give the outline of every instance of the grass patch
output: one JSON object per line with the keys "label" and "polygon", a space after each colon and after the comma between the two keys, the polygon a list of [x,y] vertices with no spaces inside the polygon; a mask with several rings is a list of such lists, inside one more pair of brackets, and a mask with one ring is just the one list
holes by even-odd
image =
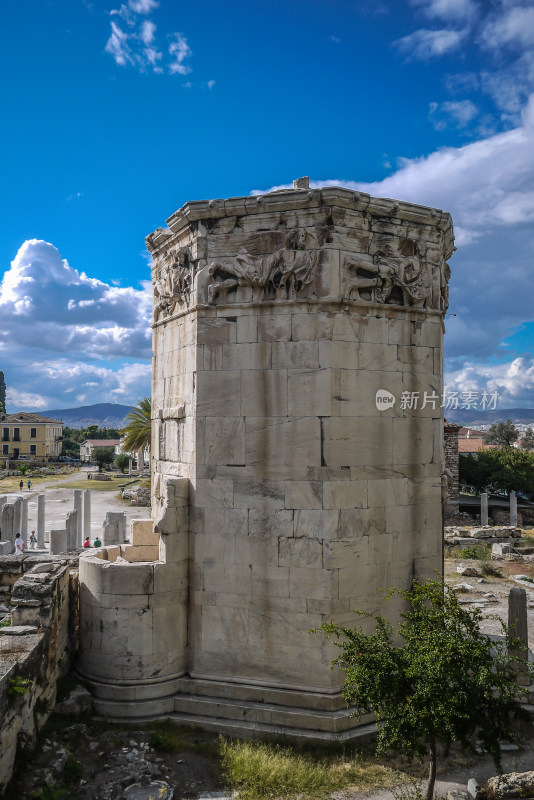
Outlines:
{"label": "grass patch", "polygon": [[124,484],[124,478],[112,478],[108,481],[90,480],[86,478],[78,481],[73,481],[54,484],[54,488],[81,489],[90,489],[95,491],[112,492],[118,492],[120,485]]}
{"label": "grass patch", "polygon": [[321,798],[334,791],[349,787],[361,790],[395,786],[402,780],[400,773],[378,764],[364,761],[361,756],[355,755],[351,758],[339,756],[317,758],[289,747],[258,742],[230,741],[220,737],[219,748],[222,771],[230,789],[238,791],[240,800],[261,800],[265,798]]}

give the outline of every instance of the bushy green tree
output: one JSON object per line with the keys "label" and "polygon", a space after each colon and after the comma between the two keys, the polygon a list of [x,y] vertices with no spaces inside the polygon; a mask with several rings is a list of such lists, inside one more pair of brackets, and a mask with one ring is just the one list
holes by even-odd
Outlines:
{"label": "bushy green tree", "polygon": [[119,453],[115,458],[114,462],[116,467],[122,471],[120,472],[124,472],[125,468],[128,466],[130,459],[128,455],[124,453]]}
{"label": "bushy green tree", "polygon": [[[517,640],[512,639],[503,624],[508,639],[501,642],[491,641],[480,629],[482,614],[478,609],[468,610],[460,605],[454,593],[436,579],[422,583],[415,580],[410,590],[391,589],[387,596],[400,595],[408,605],[408,609],[400,614],[402,621],[395,637],[392,626],[382,617],[356,611],[359,616],[374,619],[374,633],[366,633],[361,626],[352,629],[338,626],[332,622],[326,623],[319,629],[336,638],[342,653],[332,663],[345,673],[343,694],[349,706],[353,706],[355,715],[374,713],[377,719],[377,753],[392,748],[409,757],[429,757],[429,776],[426,798],[432,800],[435,782],[438,744],[443,745],[446,753],[453,742],[458,742],[466,749],[473,750],[477,744],[493,756],[496,766],[500,769],[500,741],[514,739],[514,721],[528,716],[521,706],[521,688],[516,683],[513,663],[507,652],[507,644],[516,651],[522,651]],[[519,661],[519,668],[530,674],[534,671],[525,661]]]}
{"label": "bushy green tree", "polygon": [[504,447],[511,447],[514,442],[518,439],[519,433],[518,429],[517,429],[510,418],[505,422],[499,422],[491,425],[484,437],[485,444],[495,444]]}
{"label": "bushy green tree", "polygon": [[105,465],[113,463],[115,456],[114,447],[98,447],[93,450],[93,459],[98,465],[100,469],[103,469]]}
{"label": "bushy green tree", "polygon": [[534,451],[530,450],[507,447],[507,448],[482,450],[475,456],[460,456],[459,463],[459,482],[474,486],[479,492],[487,489],[509,492],[513,490],[528,493],[534,492]]}
{"label": "bushy green tree", "polygon": [[134,408],[126,415],[127,423],[121,432],[124,437],[122,446],[125,451],[133,453],[150,445],[151,439],[151,402],[150,398],[146,397],[139,401],[138,405]]}

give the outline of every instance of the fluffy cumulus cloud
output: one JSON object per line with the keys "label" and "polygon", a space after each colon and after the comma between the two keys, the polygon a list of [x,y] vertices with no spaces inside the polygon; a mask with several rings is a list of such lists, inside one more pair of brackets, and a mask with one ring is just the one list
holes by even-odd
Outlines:
{"label": "fluffy cumulus cloud", "polygon": [[479,113],[475,104],[470,100],[456,101],[458,102],[446,101],[440,104],[431,102],[429,110],[429,116],[432,123],[437,130],[442,130],[451,126],[461,128],[465,128]]}
{"label": "fluffy cumulus cloud", "polygon": [[159,3],[154,0],[127,0],[129,2],[111,11],[111,31],[104,50],[111,55],[117,65],[122,67],[131,66],[142,72],[148,72],[186,75],[191,72],[191,67],[185,62],[193,55],[187,39],[182,33],[175,32],[158,39],[156,24],[147,16],[159,7]]}
{"label": "fluffy cumulus cloud", "polygon": [[72,396],[72,405],[94,402],[135,402],[138,397],[146,394],[149,384],[151,347],[150,336],[151,293],[148,283],[139,289],[109,285],[71,267],[52,244],[39,240],[29,240],[22,245],[11,265],[5,272],[0,287],[0,361],[9,386],[9,408],[49,408],[64,403],[66,397]]}
{"label": "fluffy cumulus cloud", "polygon": [[450,371],[447,376],[447,393],[458,392],[473,392],[477,394],[477,401],[482,398],[483,391],[489,396],[497,394],[496,408],[511,408],[532,407],[532,398],[534,390],[534,360],[529,356],[523,356],[501,364],[484,364],[467,362],[458,369]]}
{"label": "fluffy cumulus cloud", "polygon": [[[396,171],[382,181],[369,183],[346,180],[311,181],[311,186],[340,185],[376,196],[389,197],[443,209],[452,214],[458,250],[451,259],[451,315],[447,319],[446,351],[448,372],[455,375],[455,385],[468,384],[468,378],[484,382],[491,372],[494,381],[502,379],[508,406],[514,399],[512,362],[516,356],[517,386],[521,383],[520,373],[532,377],[532,362],[523,354],[508,350],[501,345],[523,323],[534,319],[532,300],[532,253],[534,248],[534,95],[523,112],[521,126],[457,148],[443,148],[425,157],[401,160]],[[495,361],[491,368],[482,365]],[[477,373],[478,364],[483,372]]]}
{"label": "fluffy cumulus cloud", "polygon": [[447,22],[468,21],[476,17],[478,10],[478,4],[471,0],[411,0],[411,5],[422,11],[423,15],[431,19],[439,19]]}
{"label": "fluffy cumulus cloud", "polygon": [[428,61],[429,59],[442,56],[452,51],[458,50],[465,39],[467,35],[467,29],[456,30],[448,29],[433,30],[425,29],[420,29],[398,40],[396,44],[400,52],[405,55],[406,60],[419,60]]}
{"label": "fluffy cumulus cloud", "polygon": [[[534,7],[531,0],[497,0],[491,3],[475,0],[408,0],[415,11],[415,18],[425,24],[394,43],[399,53],[408,61],[438,59],[444,56],[461,61],[465,46],[477,50],[484,66],[477,72],[448,73],[446,85],[451,94],[451,103],[455,103],[460,110],[466,111],[468,102],[473,99],[464,94],[476,92],[485,103],[493,103],[494,108],[489,107],[482,119],[472,114],[465,124],[471,123],[474,134],[481,135],[506,127],[518,125],[520,113],[534,88]],[[443,109],[431,120],[438,130],[451,126],[445,120],[447,109]]]}

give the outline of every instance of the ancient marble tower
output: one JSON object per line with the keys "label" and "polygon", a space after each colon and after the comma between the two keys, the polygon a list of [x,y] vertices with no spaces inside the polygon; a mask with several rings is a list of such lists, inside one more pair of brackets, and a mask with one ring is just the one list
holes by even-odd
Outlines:
{"label": "ancient marble tower", "polygon": [[[162,627],[158,647],[165,649],[166,665],[156,673],[145,643],[145,679],[167,681],[164,708],[188,719],[233,731],[252,729],[298,731],[326,738],[349,737],[357,721],[349,718],[340,694],[340,676],[329,668],[335,649],[322,635],[308,632],[330,618],[342,624],[354,624],[353,608],[383,613],[383,590],[393,585],[407,587],[414,575],[423,579],[441,568],[442,382],[443,319],[448,300],[448,260],[453,248],[451,218],[441,211],[333,187],[314,190],[297,187],[260,196],[187,203],[146,240],[154,261],[153,384],[153,515],[159,539],[159,568],[166,568],[158,609],[153,582],[154,625]],[[122,679],[141,685],[142,669],[128,667]],[[137,715],[125,706],[120,713]]]}

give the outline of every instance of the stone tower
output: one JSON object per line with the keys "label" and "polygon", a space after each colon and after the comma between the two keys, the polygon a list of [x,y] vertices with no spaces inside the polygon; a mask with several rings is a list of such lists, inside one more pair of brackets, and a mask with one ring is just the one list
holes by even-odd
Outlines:
{"label": "stone tower", "polygon": [[314,190],[297,187],[264,195],[187,203],[146,239],[153,258],[153,508],[163,550],[172,551],[175,586],[184,587],[176,610],[177,640],[185,643],[175,668],[184,674],[174,708],[186,720],[224,719],[228,730],[321,730],[323,736],[347,737],[356,721],[349,719],[340,695],[340,676],[329,669],[334,650],[322,635],[308,633],[328,618],[351,626],[354,608],[383,613],[383,589],[408,586],[413,576],[423,579],[441,568],[442,384],[443,320],[448,301],[448,260],[454,248],[450,215],[437,210],[333,187]]}

